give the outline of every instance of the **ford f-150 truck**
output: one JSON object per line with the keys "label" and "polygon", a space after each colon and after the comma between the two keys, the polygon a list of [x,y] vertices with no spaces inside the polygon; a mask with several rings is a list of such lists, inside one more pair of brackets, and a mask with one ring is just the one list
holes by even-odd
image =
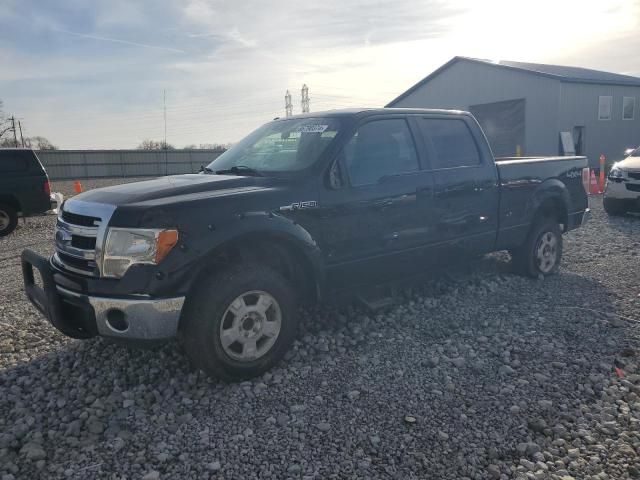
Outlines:
{"label": "ford f-150 truck", "polygon": [[[537,278],[557,271],[562,256],[562,233],[579,227],[589,216],[585,182],[589,177],[586,157],[517,158],[495,161],[482,130],[469,112],[405,109],[366,109],[316,113],[273,120],[256,130],[196,174],[179,175],[89,191],[64,202],[57,220],[54,255],[48,259],[26,249],[21,257],[27,296],[55,327],[70,337],[86,338],[98,335],[134,342],[178,337],[195,366],[222,379],[245,378],[263,373],[282,357],[296,336],[298,306],[318,302],[331,292],[378,283],[411,273],[432,271],[435,266],[468,256],[503,250],[511,251],[515,270]],[[34,280],[34,267],[41,273],[42,285]]]}

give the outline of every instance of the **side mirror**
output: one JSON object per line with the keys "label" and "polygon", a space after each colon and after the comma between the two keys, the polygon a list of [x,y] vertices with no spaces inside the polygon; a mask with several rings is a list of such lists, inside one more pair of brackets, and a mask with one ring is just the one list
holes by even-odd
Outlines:
{"label": "side mirror", "polygon": [[632,154],[635,150],[635,148],[627,148],[624,152],[624,156],[626,157]]}

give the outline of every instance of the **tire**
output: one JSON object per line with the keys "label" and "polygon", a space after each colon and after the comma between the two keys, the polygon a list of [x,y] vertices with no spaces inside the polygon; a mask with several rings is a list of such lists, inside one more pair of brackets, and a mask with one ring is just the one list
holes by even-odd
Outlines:
{"label": "tire", "polygon": [[183,318],[180,327],[179,338],[187,355],[196,367],[208,374],[226,381],[235,381],[257,376],[265,372],[281,359],[290,347],[297,333],[297,297],[291,284],[275,270],[261,265],[255,266],[242,264],[225,271],[208,276],[187,301]]}
{"label": "tire", "polygon": [[17,213],[15,209],[9,205],[5,204],[0,204],[0,237],[6,236],[14,231],[17,225],[18,221],[18,217]]}
{"label": "tire", "polygon": [[541,275],[546,276],[557,273],[559,267],[561,262],[563,245],[562,234],[560,227],[556,220],[546,217],[539,217],[534,223],[528,235],[523,244],[518,248],[512,251],[512,260],[515,271],[519,274],[535,278],[537,278]]}
{"label": "tire", "polygon": [[605,212],[609,215],[613,216],[617,216],[624,215],[626,212],[620,202],[611,201],[611,200],[605,197],[603,200],[603,205]]}

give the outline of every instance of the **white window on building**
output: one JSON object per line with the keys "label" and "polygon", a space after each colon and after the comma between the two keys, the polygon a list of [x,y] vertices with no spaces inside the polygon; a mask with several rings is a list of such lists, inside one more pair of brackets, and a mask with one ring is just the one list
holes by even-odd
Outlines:
{"label": "white window on building", "polygon": [[612,112],[612,96],[599,96],[598,111],[598,120],[611,120]]}
{"label": "white window on building", "polygon": [[622,116],[623,120],[633,120],[635,115],[635,97],[626,97],[626,95],[623,99],[622,112]]}

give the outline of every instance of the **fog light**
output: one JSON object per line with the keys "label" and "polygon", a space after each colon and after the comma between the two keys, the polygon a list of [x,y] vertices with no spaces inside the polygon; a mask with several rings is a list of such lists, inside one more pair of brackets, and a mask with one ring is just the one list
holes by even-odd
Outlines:
{"label": "fog light", "polygon": [[126,318],[126,314],[122,310],[116,309],[111,309],[106,312],[106,322],[109,327],[118,332],[124,332],[129,329],[129,324]]}

